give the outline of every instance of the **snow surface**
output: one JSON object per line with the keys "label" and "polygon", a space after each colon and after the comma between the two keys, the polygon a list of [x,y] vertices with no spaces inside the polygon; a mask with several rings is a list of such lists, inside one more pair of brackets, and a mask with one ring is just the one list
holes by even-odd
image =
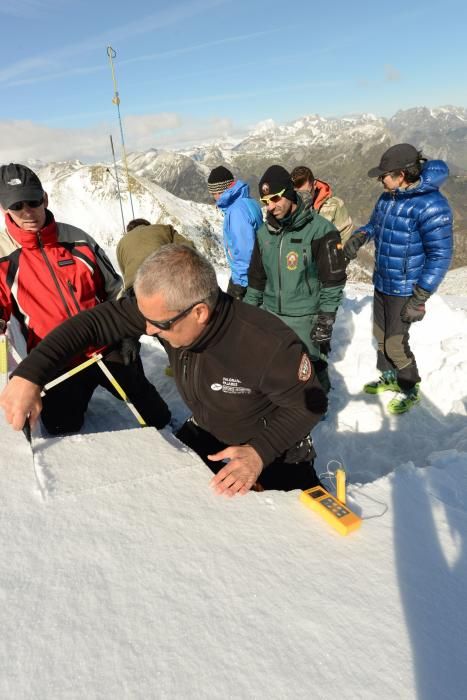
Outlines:
{"label": "snow surface", "polygon": [[[297,492],[250,493],[230,500],[215,495],[208,486],[211,475],[203,463],[174,439],[169,430],[139,429],[124,406],[101,390],[92,401],[83,433],[69,438],[34,438],[35,469],[27,441],[2,423],[0,490],[1,547],[0,596],[1,653],[0,698],[43,699],[159,698],[309,698],[330,700],[335,698],[453,700],[464,698],[467,678],[467,607],[464,595],[467,576],[467,312],[453,299],[436,295],[427,305],[427,319],[413,327],[412,342],[422,374],[422,403],[406,416],[389,416],[383,408],[390,396],[371,397],[361,393],[362,383],[377,376],[371,332],[371,287],[349,285],[333,338],[332,393],[328,417],[313,430],[318,471],[325,471],[329,460],[343,461],[350,481],[349,504],[365,518],[361,529],[345,539],[299,502]],[[180,424],[188,414],[172,382],[164,373],[167,358],[157,342],[143,336],[143,358],[147,373],[165,396]]]}

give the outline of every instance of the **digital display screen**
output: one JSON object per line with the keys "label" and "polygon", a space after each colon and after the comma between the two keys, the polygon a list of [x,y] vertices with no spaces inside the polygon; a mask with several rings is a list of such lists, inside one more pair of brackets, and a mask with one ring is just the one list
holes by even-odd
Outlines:
{"label": "digital display screen", "polygon": [[319,489],[315,491],[310,493],[309,495],[310,495],[315,499],[319,498],[325,495],[325,493],[323,490]]}

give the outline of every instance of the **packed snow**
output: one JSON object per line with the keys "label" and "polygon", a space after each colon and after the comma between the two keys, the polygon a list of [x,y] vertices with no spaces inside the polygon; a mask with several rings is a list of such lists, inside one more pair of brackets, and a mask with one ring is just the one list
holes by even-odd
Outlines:
{"label": "packed snow", "polygon": [[[361,393],[362,384],[377,376],[371,329],[371,287],[348,285],[333,337],[330,410],[313,432],[318,472],[334,471],[339,461],[348,472],[348,504],[364,518],[361,529],[344,538],[298,500],[299,492],[265,492],[227,499],[213,494],[208,468],[167,431],[139,428],[125,406],[101,390],[94,396],[82,434],[60,438],[34,437],[34,463],[27,439],[2,423],[0,510],[2,558],[0,585],[2,644],[0,686],[1,698],[79,699],[269,698],[333,698],[455,700],[465,697],[467,677],[467,605],[465,600],[467,519],[467,305],[454,297],[436,295],[428,303],[426,320],[413,326],[411,336],[422,377],[422,403],[404,416],[390,416],[384,408],[391,395],[369,396]],[[166,357],[158,342],[143,336],[143,358],[147,373],[171,406],[178,425],[189,415],[170,377],[165,375]],[[323,477],[332,492],[333,480]]]}

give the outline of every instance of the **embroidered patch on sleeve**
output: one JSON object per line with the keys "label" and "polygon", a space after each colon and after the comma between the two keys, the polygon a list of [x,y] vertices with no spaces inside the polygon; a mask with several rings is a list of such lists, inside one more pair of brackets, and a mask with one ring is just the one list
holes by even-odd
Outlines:
{"label": "embroidered patch on sleeve", "polygon": [[305,382],[309,380],[312,374],[312,364],[310,359],[306,353],[303,353],[298,370],[298,380]]}

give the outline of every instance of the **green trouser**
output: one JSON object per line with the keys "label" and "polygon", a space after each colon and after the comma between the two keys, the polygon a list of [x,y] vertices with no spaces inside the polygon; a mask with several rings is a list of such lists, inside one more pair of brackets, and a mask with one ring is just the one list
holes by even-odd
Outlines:
{"label": "green trouser", "polygon": [[317,320],[317,314],[298,316],[291,316],[275,314],[298,335],[306,347],[311,359],[317,376],[325,392],[328,393],[331,387],[328,374],[328,362],[327,355],[320,346],[314,343],[310,337],[310,333]]}

